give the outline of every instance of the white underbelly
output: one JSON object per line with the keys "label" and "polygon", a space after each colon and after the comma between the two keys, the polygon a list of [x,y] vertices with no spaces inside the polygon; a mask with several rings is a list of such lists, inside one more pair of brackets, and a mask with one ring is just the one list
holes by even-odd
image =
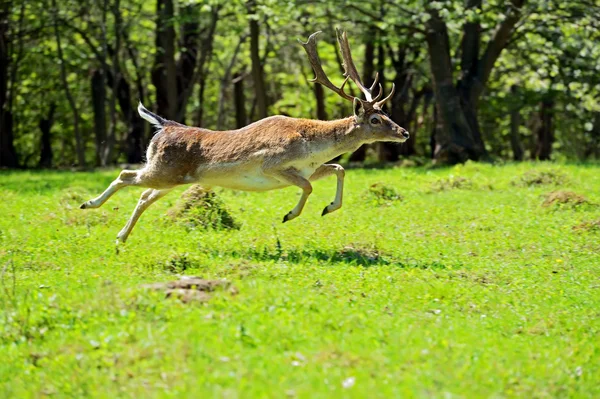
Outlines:
{"label": "white underbelly", "polygon": [[[291,185],[281,179],[265,174],[259,165],[249,165],[226,165],[230,167],[222,167],[217,170],[204,171],[200,175],[199,184],[209,187],[220,187],[244,191],[267,191],[287,187]],[[301,167],[294,167],[302,177],[309,179],[317,168],[312,165],[297,165]]]}
{"label": "white underbelly", "polygon": [[211,187],[221,187],[235,190],[248,191],[267,191],[286,187],[290,185],[268,176],[248,175],[241,175],[239,176],[222,176],[216,179],[202,179],[201,183]]}

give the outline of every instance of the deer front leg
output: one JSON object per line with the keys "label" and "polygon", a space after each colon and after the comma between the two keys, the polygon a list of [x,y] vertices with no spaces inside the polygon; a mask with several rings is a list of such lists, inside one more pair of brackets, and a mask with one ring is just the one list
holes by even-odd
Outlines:
{"label": "deer front leg", "polygon": [[159,190],[153,189],[148,189],[142,193],[139,201],[130,218],[122,230],[118,233],[117,238],[117,245],[120,242],[124,243],[127,239],[142,213],[151,205],[172,190],[170,189]]}
{"label": "deer front leg", "polygon": [[317,169],[309,179],[311,181],[315,181],[333,174],[335,174],[337,178],[337,185],[335,197],[333,202],[329,205],[324,208],[322,215],[323,216],[336,210],[340,209],[342,205],[343,193],[343,189],[345,173],[343,167],[337,164],[324,164]]}
{"label": "deer front leg", "polygon": [[309,196],[312,192],[312,186],[310,182],[299,174],[295,169],[290,168],[282,171],[266,171],[265,173],[272,176],[281,181],[301,188],[303,191],[300,199],[294,208],[284,216],[283,223],[292,220],[300,215],[304,207]]}

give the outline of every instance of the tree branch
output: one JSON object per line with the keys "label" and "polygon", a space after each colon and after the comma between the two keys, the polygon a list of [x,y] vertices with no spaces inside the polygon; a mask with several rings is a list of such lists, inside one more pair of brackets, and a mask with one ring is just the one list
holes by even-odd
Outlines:
{"label": "tree branch", "polygon": [[493,68],[494,64],[502,51],[508,43],[514,28],[521,16],[521,8],[524,4],[526,0],[511,0],[505,19],[500,23],[491,38],[481,59],[478,64],[478,68],[472,77],[474,78],[474,82],[470,96],[472,100],[478,98],[483,90]]}

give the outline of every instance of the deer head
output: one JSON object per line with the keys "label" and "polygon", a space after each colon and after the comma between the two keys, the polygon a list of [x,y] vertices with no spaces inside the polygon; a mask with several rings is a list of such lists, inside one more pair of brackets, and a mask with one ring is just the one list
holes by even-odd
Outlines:
{"label": "deer head", "polygon": [[[322,32],[320,30],[310,35],[306,43],[299,40],[307,54],[315,75],[311,82],[320,84],[337,93],[340,97],[353,102],[353,106],[356,128],[363,134],[365,142],[386,141],[404,142],[408,139],[409,133],[393,121],[382,109],[383,105],[393,97],[396,85],[392,85],[392,89],[389,95],[382,99],[383,91],[382,86],[378,83],[379,75],[377,74],[370,89],[363,85],[352,58],[351,52],[346,33],[336,28],[337,39],[342,55],[345,79],[340,87],[335,86],[328,78],[322,67],[316,46],[316,36]],[[349,95],[344,91],[344,87],[350,78],[364,95],[365,100]],[[378,94],[373,98],[373,91],[378,87]]]}

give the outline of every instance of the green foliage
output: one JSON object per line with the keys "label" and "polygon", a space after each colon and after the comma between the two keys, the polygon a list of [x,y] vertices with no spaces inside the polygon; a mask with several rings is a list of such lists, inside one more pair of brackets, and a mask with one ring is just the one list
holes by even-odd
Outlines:
{"label": "green foliage", "polygon": [[374,203],[380,206],[385,205],[390,206],[393,202],[402,200],[402,196],[394,188],[381,183],[376,183],[369,186],[369,188],[365,194],[366,198],[371,200]]}
{"label": "green foliage", "polygon": [[[183,26],[193,18],[200,19],[199,32],[204,35],[214,9],[220,8],[212,54],[209,58],[202,102],[197,83],[187,105],[186,122],[193,124],[202,106],[202,127],[216,128],[219,115],[218,101],[223,98],[222,128],[235,128],[234,96],[231,79],[226,79],[225,74],[238,43],[243,43],[231,70],[243,77],[248,114],[252,120],[256,119],[254,102],[255,92],[250,74],[249,45],[247,38],[249,20],[257,20],[261,28],[260,49],[270,106],[269,113],[316,118],[311,69],[295,39],[305,39],[315,30],[324,30],[319,47],[324,69],[338,86],[343,80],[334,43],[334,26],[348,30],[355,60],[360,70],[365,62],[365,43],[381,44],[385,52],[381,65],[374,65],[384,78],[387,86],[397,77],[393,64],[402,58],[408,62],[411,81],[409,98],[432,86],[425,38],[428,8],[436,8],[448,27],[455,72],[460,73],[460,43],[465,23],[480,23],[482,47],[487,44],[508,11],[506,3],[495,0],[483,2],[481,7],[467,7],[462,0],[427,2],[420,0],[391,0],[369,5],[363,1],[349,0],[340,3],[324,2],[257,0],[255,12],[248,15],[245,3],[213,0],[176,1],[174,24],[178,40],[182,39]],[[600,45],[600,7],[581,1],[563,1],[526,2],[521,13],[524,19],[517,27],[508,46],[497,61],[478,107],[483,136],[490,152],[497,157],[510,158],[508,113],[517,106],[522,115],[521,138],[529,153],[535,145],[534,128],[540,100],[547,95],[555,99],[555,152],[566,158],[589,158],[589,148],[597,145],[595,116],[600,110],[598,101]],[[79,111],[87,160],[92,165],[96,160],[93,108],[90,81],[93,72],[102,66],[101,57],[112,71],[112,51],[116,47],[114,1],[57,1],[58,9],[49,8],[49,1],[34,2],[18,0],[10,2],[9,25],[10,70],[7,108],[13,111],[15,144],[22,164],[29,167],[37,165],[40,151],[39,121],[46,117],[52,104],[56,105],[52,135],[55,166],[71,166],[76,163],[72,113],[59,82],[59,67],[52,24],[58,22],[66,64],[67,79]],[[120,14],[122,22],[119,64],[132,92],[132,102],[142,99],[152,109],[157,103],[152,75],[156,60],[156,2],[120,0]],[[429,137],[434,125],[432,108],[417,102],[415,120],[408,129],[416,136],[416,148],[421,157],[430,154]],[[130,124],[117,103],[117,124],[114,128],[118,145],[115,162],[125,162],[127,137]],[[348,116],[352,110],[348,103],[326,90],[325,101],[328,119]],[[178,46],[176,57],[180,62],[189,50]],[[107,81],[107,110],[113,88]],[[510,94],[513,84],[521,89],[518,94]],[[149,141],[149,130],[147,126],[143,146]]]}
{"label": "green foliage", "polygon": [[[142,217],[126,244],[115,251],[114,238],[128,218],[142,190],[130,187],[119,192],[101,209],[84,211],[66,206],[86,194],[93,196],[105,189],[118,172],[0,172],[0,354],[0,397],[139,397],[188,396],[299,397],[597,397],[599,321],[600,208],[563,206],[555,212],[541,206],[543,195],[552,190],[572,191],[594,203],[600,203],[600,166],[592,164],[511,164],[500,166],[471,163],[444,169],[411,168],[347,170],[343,209],[321,218],[321,210],[335,195],[335,178],[318,181],[301,217],[282,225],[279,220],[296,204],[297,188],[261,193],[218,192],[233,218],[242,224],[241,230],[189,229],[178,223],[165,223],[165,215],[178,201],[183,189],[178,189],[153,205]],[[240,291],[237,295],[216,289],[207,302],[166,297],[163,290],[147,290],[146,285],[177,280],[176,273],[229,282]],[[381,208],[362,195],[375,182],[401,191],[404,199]],[[557,185],[513,185],[513,179],[533,170],[539,173],[551,170],[566,177]],[[469,189],[431,191],[432,182],[449,179],[457,175],[476,183]]]}

